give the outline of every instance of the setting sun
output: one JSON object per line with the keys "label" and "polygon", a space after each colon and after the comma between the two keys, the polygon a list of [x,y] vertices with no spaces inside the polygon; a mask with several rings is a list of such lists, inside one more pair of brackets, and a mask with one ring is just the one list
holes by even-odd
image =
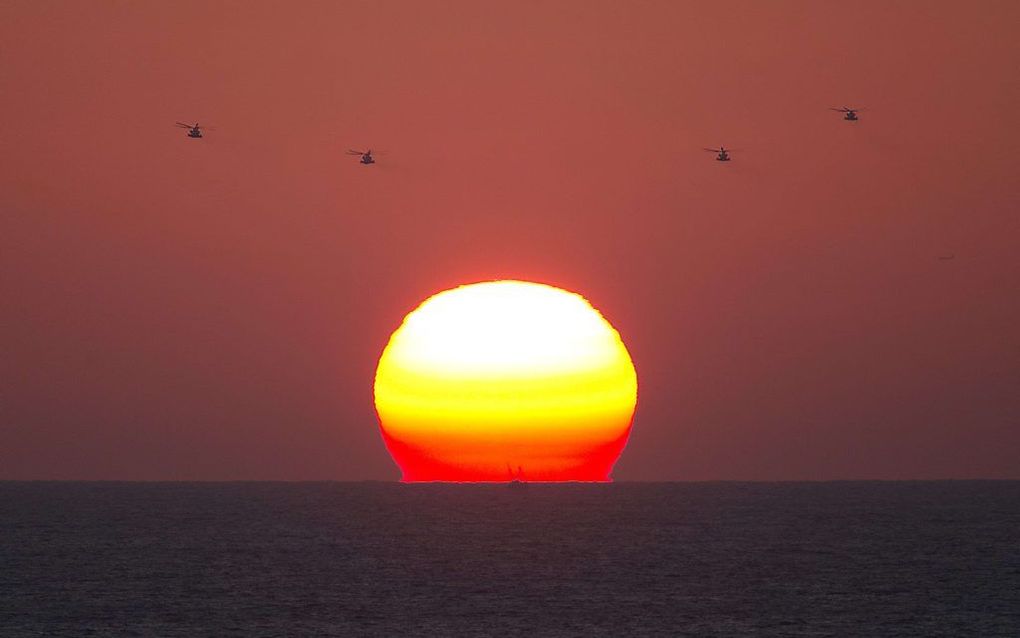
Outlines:
{"label": "setting sun", "polygon": [[407,316],[386,347],[379,362],[375,382],[375,401],[386,445],[407,481],[504,481],[513,478],[534,481],[606,481],[627,440],[636,403],[637,381],[634,367],[619,334],[582,296],[549,286],[521,281],[494,281],[463,286],[433,295]]}

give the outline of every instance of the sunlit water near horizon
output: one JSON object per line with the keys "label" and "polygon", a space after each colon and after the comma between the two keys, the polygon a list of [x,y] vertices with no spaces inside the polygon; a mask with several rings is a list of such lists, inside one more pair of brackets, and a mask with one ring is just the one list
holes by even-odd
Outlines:
{"label": "sunlit water near horizon", "polygon": [[1020,481],[968,482],[704,483],[533,484],[518,490],[502,485],[357,483],[0,483],[0,636],[514,636],[1020,636]]}

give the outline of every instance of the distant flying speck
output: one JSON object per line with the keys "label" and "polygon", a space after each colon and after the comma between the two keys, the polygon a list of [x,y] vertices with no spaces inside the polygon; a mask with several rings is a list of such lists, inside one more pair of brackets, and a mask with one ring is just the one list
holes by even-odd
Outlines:
{"label": "distant flying speck", "polygon": [[722,146],[721,145],[718,149],[714,148],[704,148],[703,150],[716,153],[718,154],[716,158],[717,161],[730,161],[729,151]]}
{"label": "distant flying speck", "polygon": [[[197,123],[193,125],[180,122],[175,122],[177,127],[188,129],[187,133],[188,137],[197,139],[203,137],[202,131],[202,127]],[[206,130],[214,130],[209,127],[205,127]]]}
{"label": "distant flying speck", "polygon": [[867,109],[861,108],[849,108],[851,107],[831,108],[830,106],[830,110],[841,112],[845,114],[844,119],[848,121],[858,121],[857,112],[863,111]]}
{"label": "distant flying speck", "polygon": [[372,150],[370,149],[366,151],[348,150],[346,154],[361,156],[360,163],[366,165],[370,165],[376,163],[372,155]]}

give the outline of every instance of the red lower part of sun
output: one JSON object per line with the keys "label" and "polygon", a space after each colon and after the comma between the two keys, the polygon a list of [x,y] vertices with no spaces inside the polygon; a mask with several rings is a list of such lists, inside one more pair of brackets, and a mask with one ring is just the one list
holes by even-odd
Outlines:
{"label": "red lower part of sun", "polygon": [[505,482],[511,480],[534,482],[611,482],[611,472],[626,444],[630,431],[629,426],[617,439],[591,446],[581,445],[568,450],[560,449],[552,450],[537,448],[530,454],[513,454],[514,461],[505,464],[475,463],[458,458],[454,460],[435,448],[416,445],[399,440],[382,431],[386,447],[402,472],[402,482]]}

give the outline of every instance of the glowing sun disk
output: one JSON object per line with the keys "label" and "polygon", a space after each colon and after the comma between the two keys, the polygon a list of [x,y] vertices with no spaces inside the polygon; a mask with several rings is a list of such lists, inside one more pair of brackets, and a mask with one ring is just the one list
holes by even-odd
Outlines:
{"label": "glowing sun disk", "polygon": [[636,373],[618,333],[582,296],[546,285],[517,281],[496,281],[459,287],[433,296],[408,315],[383,352],[376,372],[375,399],[385,441],[407,480],[507,480],[516,466],[530,480],[606,480],[627,438],[636,401]]}

